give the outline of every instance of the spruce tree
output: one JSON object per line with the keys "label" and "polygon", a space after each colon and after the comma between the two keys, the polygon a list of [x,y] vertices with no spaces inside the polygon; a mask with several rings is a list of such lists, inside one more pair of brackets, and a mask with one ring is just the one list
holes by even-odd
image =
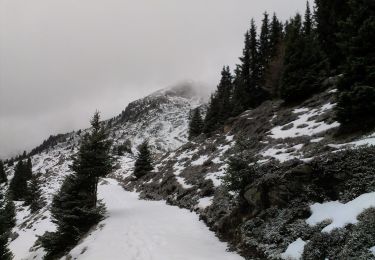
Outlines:
{"label": "spruce tree", "polygon": [[262,25],[261,30],[259,42],[259,51],[260,67],[262,80],[264,83],[264,80],[265,72],[271,59],[271,54],[270,29],[270,25],[269,16],[267,12],[264,12],[264,17],[262,21]]}
{"label": "spruce tree", "polygon": [[27,180],[30,180],[32,176],[32,164],[30,156],[27,160],[25,171],[25,173]]}
{"label": "spruce tree", "polygon": [[245,46],[243,50],[243,55],[240,59],[241,63],[235,70],[234,90],[233,97],[233,115],[237,115],[247,109],[257,107],[264,101],[269,98],[269,95],[261,85],[262,71],[262,67],[259,52],[259,41],[257,37],[257,31],[254,20],[252,18],[250,29],[245,35]]}
{"label": "spruce tree", "polygon": [[[288,103],[293,103],[300,102],[311,96],[313,94],[322,90],[322,86],[321,82],[326,78],[328,67],[327,59],[322,51],[314,31],[309,28],[311,22],[303,23],[301,15],[297,14],[289,23],[286,29],[286,46],[284,64],[284,69],[281,81],[281,86],[280,93],[282,98]],[[311,15],[307,10],[305,19],[312,20]]]}
{"label": "spruce tree", "polygon": [[144,141],[138,148],[138,154],[137,159],[135,163],[134,171],[133,173],[136,178],[140,178],[153,170],[151,154],[148,143],[148,141]]}
{"label": "spruce tree", "polygon": [[[322,48],[329,60],[331,70],[335,71],[340,65],[344,63],[346,54],[342,49],[338,48],[338,41],[339,43],[338,33],[340,30],[340,24],[350,13],[348,6],[349,0],[315,0],[316,11],[314,16],[315,16],[317,27],[317,35]],[[338,71],[333,73],[339,73]]]}
{"label": "spruce tree", "polygon": [[339,85],[339,99],[337,107],[337,117],[342,125],[341,129],[345,131],[368,130],[372,129],[375,125],[375,49],[373,45],[373,40],[375,37],[375,2],[370,0],[360,0],[356,1],[349,1],[350,14],[341,24],[339,36],[341,51],[346,54],[343,77]]}
{"label": "spruce tree", "polygon": [[97,111],[91,121],[92,126],[91,131],[82,138],[79,151],[77,155],[73,157],[73,163],[72,167],[73,173],[66,178],[59,192],[54,196],[51,209],[52,219],[57,227],[57,232],[47,232],[41,238],[41,242],[47,253],[46,259],[56,259],[68,252],[89,229],[103,218],[104,207],[101,203],[97,204],[97,186],[100,177],[105,177],[112,169],[112,159],[109,153],[111,144],[106,131],[100,122],[100,117]]}
{"label": "spruce tree", "polygon": [[189,140],[193,139],[193,138],[198,136],[202,133],[203,129],[203,122],[201,114],[199,107],[192,111],[192,113],[189,124]]}
{"label": "spruce tree", "polygon": [[5,183],[7,183],[7,178],[4,167],[4,164],[2,160],[0,160],[0,184]]}
{"label": "spruce tree", "polygon": [[207,134],[211,133],[216,130],[223,125],[226,120],[231,116],[233,108],[232,107],[232,102],[231,98],[233,90],[233,81],[232,76],[230,70],[228,66],[224,66],[224,67],[221,73],[221,79],[216,91],[211,97],[204,122],[204,132]]}
{"label": "spruce tree", "polygon": [[9,190],[14,201],[15,199],[16,201],[25,199],[26,193],[27,195],[27,188],[28,172],[27,165],[21,160],[20,159],[15,167],[15,171],[14,176],[11,181],[9,186]]}
{"label": "spruce tree", "polygon": [[305,35],[311,35],[313,28],[313,19],[311,11],[309,2],[307,1],[306,5],[305,16],[304,22],[303,29]]}
{"label": "spruce tree", "polygon": [[264,77],[264,87],[272,98],[279,98],[280,79],[283,71],[285,51],[285,43],[283,39],[283,24],[280,22],[275,13],[274,12],[270,27],[270,60],[267,66]]}
{"label": "spruce tree", "polygon": [[33,174],[29,183],[27,195],[25,203],[30,206],[30,210],[32,214],[42,208],[45,204],[42,197],[42,193],[40,188],[40,184],[38,178],[38,177],[35,173],[34,176]]}
{"label": "spruce tree", "polygon": [[279,20],[276,15],[276,13],[274,13],[272,19],[272,21],[270,27],[270,40],[271,56],[275,56],[277,52],[277,47],[282,40],[283,36],[283,25]]}
{"label": "spruce tree", "polygon": [[15,223],[15,210],[13,202],[7,197],[3,194],[2,190],[0,190],[0,259],[9,260],[13,259],[13,255],[12,254],[8,248],[8,244],[9,240],[10,232]]}
{"label": "spruce tree", "polygon": [[[11,260],[13,259],[13,255],[9,249],[8,248],[9,235],[9,231],[7,231],[3,230],[1,223],[0,226],[0,259],[3,260]],[[2,217],[0,215],[0,222],[2,221]]]}

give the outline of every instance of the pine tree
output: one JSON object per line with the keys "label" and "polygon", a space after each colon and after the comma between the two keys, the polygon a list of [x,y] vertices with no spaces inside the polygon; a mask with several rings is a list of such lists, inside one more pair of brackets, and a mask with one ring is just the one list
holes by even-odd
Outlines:
{"label": "pine tree", "polygon": [[[9,260],[13,259],[13,255],[9,249],[8,248],[9,235],[9,231],[6,231],[2,230],[1,224],[0,226],[0,259],[5,260]],[[2,220],[0,215],[0,217],[0,223]]]}
{"label": "pine tree", "polygon": [[[328,67],[327,59],[325,57],[317,40],[316,34],[312,31],[309,34],[305,33],[311,30],[303,26],[301,15],[297,14],[289,23],[286,29],[286,46],[284,64],[284,69],[281,81],[281,86],[280,93],[282,98],[288,103],[300,102],[311,96],[313,94],[322,90],[322,86],[321,81],[326,78]],[[310,27],[310,22],[308,22],[303,24]],[[308,20],[311,18],[307,11]]]}
{"label": "pine tree", "polygon": [[340,65],[344,63],[346,54],[339,48],[337,44],[339,41],[338,37],[338,33],[340,30],[340,24],[350,13],[348,6],[349,0],[315,0],[316,11],[315,12],[315,16],[317,27],[317,35],[320,43],[325,53],[329,60],[330,66],[332,70],[338,69]]}
{"label": "pine tree", "polygon": [[285,43],[283,37],[283,25],[278,19],[275,13],[274,13],[270,27],[270,60],[267,66],[264,76],[264,87],[269,94],[273,98],[279,98],[280,81],[284,66],[285,47]]}
{"label": "pine tree", "polygon": [[77,155],[73,157],[73,164],[71,168],[75,172],[66,178],[59,192],[54,196],[51,209],[52,219],[57,227],[57,232],[47,232],[41,238],[41,242],[47,253],[46,259],[55,259],[61,257],[64,253],[68,252],[89,229],[103,218],[104,205],[97,203],[97,186],[100,177],[105,177],[112,169],[113,162],[109,153],[110,151],[111,142],[107,140],[108,136],[104,128],[100,122],[100,117],[97,111],[91,121],[92,128],[90,133],[87,133],[82,139],[79,151]]}
{"label": "pine tree", "polygon": [[0,160],[0,184],[5,183],[7,183],[7,178],[4,167],[4,163]]}
{"label": "pine tree", "polygon": [[339,99],[337,107],[337,117],[342,125],[341,129],[346,131],[369,130],[375,126],[375,52],[373,44],[373,40],[375,36],[375,2],[370,0],[359,0],[357,1],[349,1],[350,14],[341,24],[339,36],[341,51],[346,54],[343,77],[339,85]]}
{"label": "pine tree", "polygon": [[279,46],[283,39],[283,24],[280,22],[275,13],[274,12],[270,28],[270,41],[271,57],[275,57],[278,54],[279,50]]}
{"label": "pine tree", "polygon": [[233,90],[233,79],[230,70],[228,66],[224,66],[221,75],[221,79],[216,91],[211,97],[204,122],[204,132],[207,134],[211,133],[216,130],[223,125],[226,120],[231,116],[233,108],[232,107],[232,102],[231,98]]}
{"label": "pine tree", "polygon": [[198,136],[202,133],[203,129],[203,121],[199,107],[192,111],[192,115],[189,124],[189,140],[193,139],[193,138]]}
{"label": "pine tree", "polygon": [[1,190],[0,191],[0,259],[9,260],[13,259],[13,255],[12,254],[8,248],[8,244],[10,232],[15,223],[15,211],[13,202],[8,198],[6,198]]}
{"label": "pine tree", "polygon": [[16,201],[25,199],[25,195],[27,194],[27,182],[28,178],[27,177],[28,172],[27,166],[22,162],[24,161],[20,160],[15,167],[15,171],[14,176],[11,181],[9,187],[13,200],[17,200]]}
{"label": "pine tree", "polygon": [[264,101],[270,97],[263,87],[261,87],[262,67],[259,52],[259,42],[257,36],[257,31],[254,20],[252,18],[250,30],[245,35],[245,46],[243,50],[243,55],[240,59],[241,63],[235,70],[234,88],[233,99],[233,115],[237,115],[247,109],[257,107]]}
{"label": "pine tree", "polygon": [[312,15],[309,2],[307,0],[306,7],[304,22],[303,29],[305,35],[311,35],[313,28],[313,24]]}
{"label": "pine tree", "polygon": [[32,164],[30,156],[27,160],[25,171],[25,173],[27,180],[30,180],[32,176]]}
{"label": "pine tree", "polygon": [[137,159],[135,163],[134,171],[133,173],[136,178],[140,178],[153,170],[151,154],[148,143],[149,142],[145,141],[138,147],[138,154]]}
{"label": "pine tree", "polygon": [[40,184],[37,175],[33,174],[29,183],[27,195],[26,200],[26,205],[29,205],[31,213],[33,213],[42,208],[45,204],[43,200],[42,195],[40,188]]}
{"label": "pine tree", "polygon": [[263,82],[264,82],[264,80],[265,72],[270,62],[271,58],[271,54],[270,29],[270,25],[269,16],[267,12],[264,13],[264,18],[263,18],[261,30],[259,42],[259,47],[260,69],[260,74],[262,78]]}

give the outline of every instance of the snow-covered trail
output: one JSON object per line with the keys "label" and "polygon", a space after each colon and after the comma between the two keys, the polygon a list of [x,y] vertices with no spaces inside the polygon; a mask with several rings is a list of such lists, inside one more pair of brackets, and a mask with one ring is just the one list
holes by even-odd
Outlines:
{"label": "snow-covered trail", "polygon": [[72,259],[104,260],[108,259],[115,260],[208,260],[212,259],[219,260],[239,260],[243,258],[234,253],[226,251],[227,245],[219,241],[215,236],[198,218],[196,214],[184,209],[167,205],[163,202],[147,201],[139,200],[137,194],[125,191],[114,179],[107,179],[99,186],[99,196],[105,201],[109,217],[103,221],[104,227],[92,233],[80,244],[71,251]]}

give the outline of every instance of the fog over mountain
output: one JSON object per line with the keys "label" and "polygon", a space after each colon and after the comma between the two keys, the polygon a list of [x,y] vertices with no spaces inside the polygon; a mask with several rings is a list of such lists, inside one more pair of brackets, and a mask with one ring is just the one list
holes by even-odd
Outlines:
{"label": "fog over mountain", "polygon": [[37,0],[31,1],[9,0],[0,0],[0,157],[10,156],[35,146],[51,134],[87,127],[88,119],[96,108],[101,111],[104,118],[109,118],[121,112],[129,102],[162,88],[172,86],[184,81],[193,81],[202,88],[213,89],[219,80],[221,66],[227,64],[233,67],[243,45],[243,33],[248,29],[250,17],[256,17],[258,24],[264,11],[276,12],[281,19],[286,19],[297,11],[304,11],[305,1],[299,0],[267,0],[263,1],[247,0],[223,1],[225,0],[187,1],[163,0],[158,1],[150,0],[125,1],[111,0],[104,1],[94,0]]}

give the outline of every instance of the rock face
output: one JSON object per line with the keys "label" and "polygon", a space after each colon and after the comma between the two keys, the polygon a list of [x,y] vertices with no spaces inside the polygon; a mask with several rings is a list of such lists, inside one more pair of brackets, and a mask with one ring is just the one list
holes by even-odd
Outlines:
{"label": "rock face", "polygon": [[[189,111],[198,106],[205,107],[193,88],[184,86],[178,88],[159,91],[143,99],[131,103],[120,115],[104,122],[114,142],[114,148],[125,144],[128,148],[122,155],[116,155],[117,165],[111,176],[121,182],[126,189],[139,192],[142,199],[164,200],[168,203],[197,212],[202,220],[223,239],[229,242],[232,249],[236,250],[249,259],[279,259],[288,246],[299,238],[306,242],[305,259],[346,259],[336,257],[340,247],[345,247],[347,253],[368,257],[369,239],[375,239],[375,235],[365,235],[364,225],[350,226],[339,234],[320,235],[323,224],[312,227],[305,222],[310,215],[310,204],[334,200],[349,201],[362,194],[375,191],[374,163],[375,147],[357,150],[345,149],[371,141],[374,136],[336,140],[334,136],[338,126],[333,114],[336,101],[334,88],[315,96],[296,107],[284,107],[281,101],[269,101],[256,108],[229,120],[209,138],[202,135],[189,142],[187,138]],[[76,152],[81,137],[87,129],[54,137],[39,148],[32,158],[34,172],[42,172],[44,197],[49,201],[61,184],[62,179],[69,173],[70,156]],[[230,156],[241,156],[257,167],[242,196],[228,191],[223,183]],[[136,180],[131,177],[137,145],[148,139],[154,154],[154,171]],[[43,227],[49,226],[50,220],[48,204],[39,214],[39,219],[43,216]],[[23,229],[20,225],[15,231],[20,235],[11,245],[14,249],[23,237]],[[350,242],[358,234],[364,238],[360,247]],[[41,225],[35,216],[28,215],[28,222],[32,226]],[[369,222],[374,212],[364,212],[363,221]],[[34,255],[43,254],[38,247],[33,247]],[[324,247],[324,242],[327,238],[330,242],[330,248]],[[14,168],[8,167],[6,172],[11,176]],[[325,253],[316,257],[316,251]],[[31,234],[35,236],[41,233],[37,231]],[[17,205],[23,213],[22,205]]]}

